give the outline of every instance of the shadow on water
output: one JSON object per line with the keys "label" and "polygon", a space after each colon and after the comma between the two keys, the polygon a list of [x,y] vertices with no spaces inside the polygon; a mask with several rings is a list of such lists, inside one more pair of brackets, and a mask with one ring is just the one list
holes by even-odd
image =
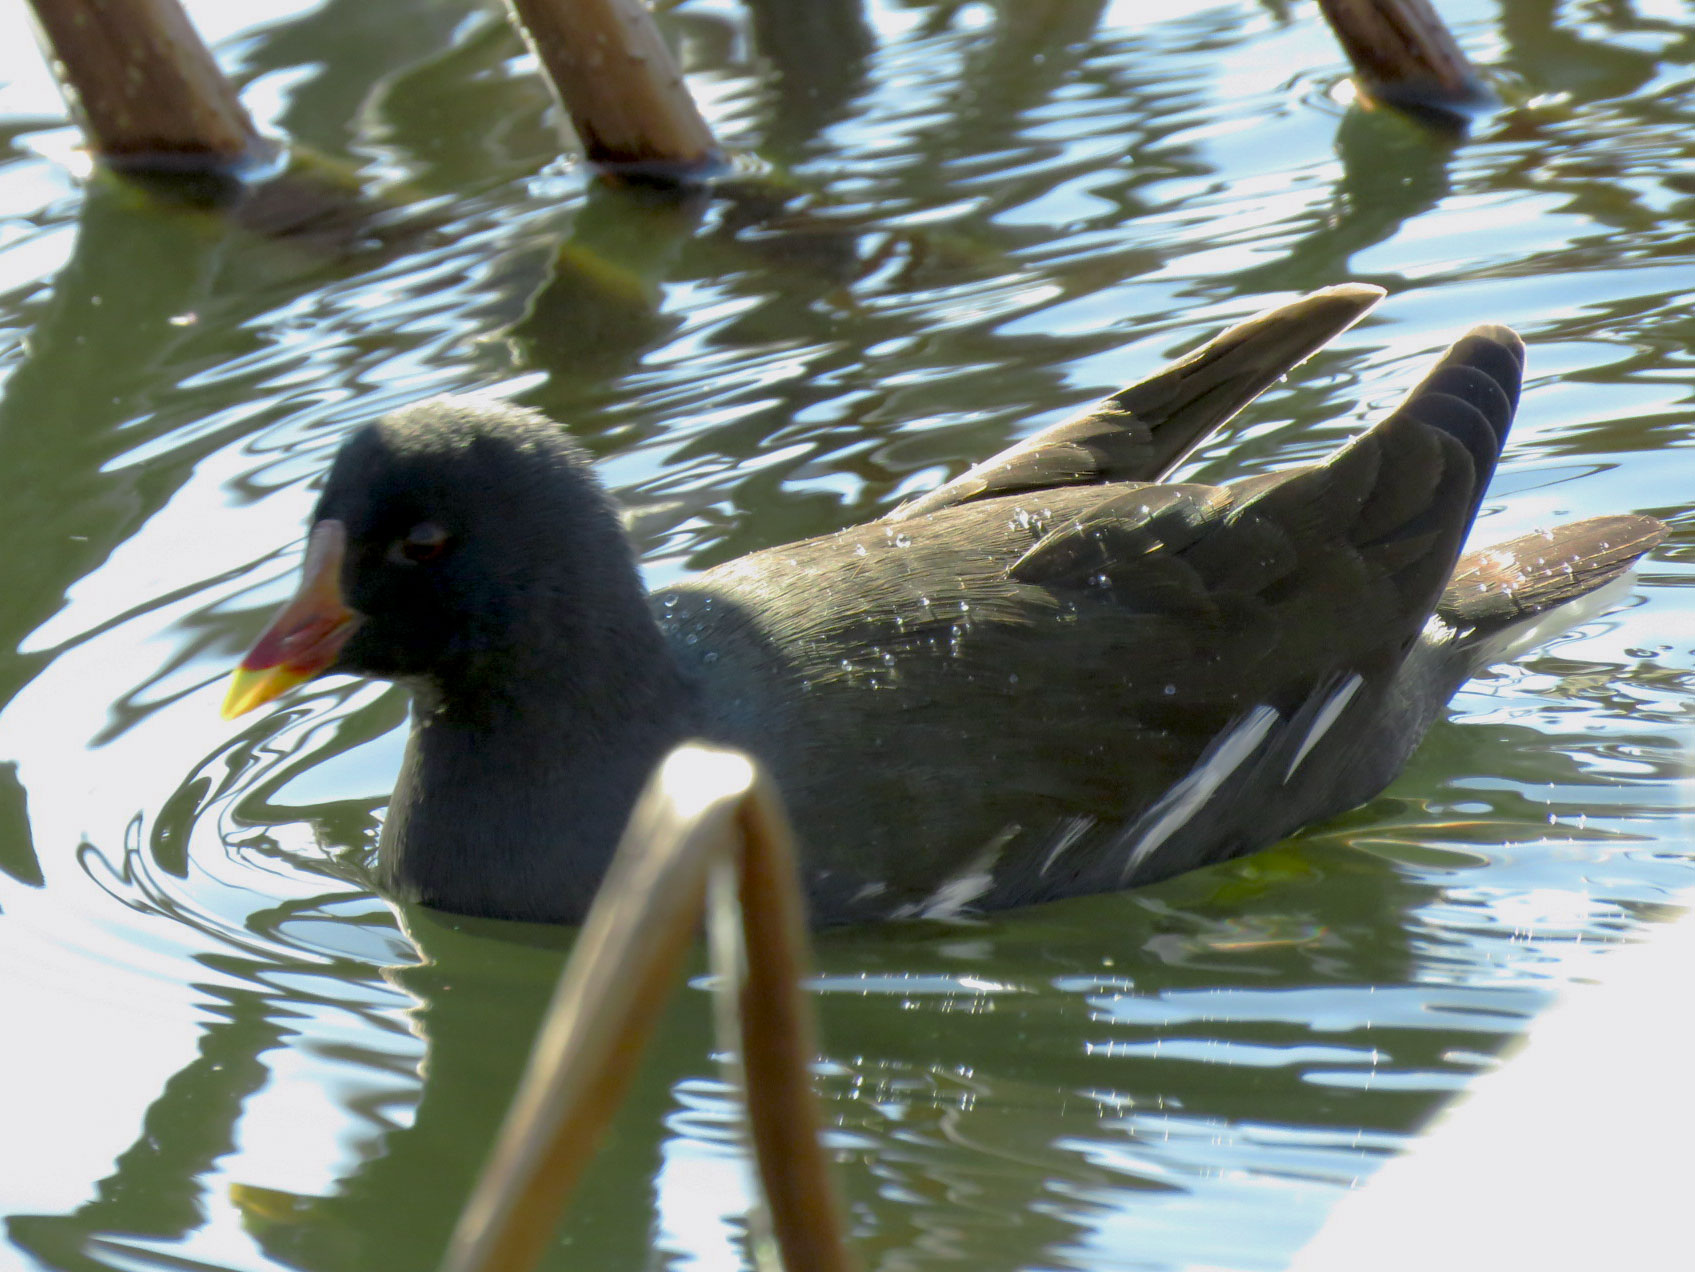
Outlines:
{"label": "shadow on water", "polygon": [[[416,1002],[411,1021],[426,1044],[422,1083],[410,1125],[388,1132],[369,1162],[339,1182],[335,1193],[310,1202],[307,1223],[298,1204],[290,1207],[275,1225],[255,1225],[254,1234],[270,1256],[295,1267],[354,1271],[375,1266],[430,1267],[438,1260],[457,1215],[458,1201],[440,1204],[442,1198],[464,1199],[481,1166],[526,1059],[534,1028],[551,996],[570,934],[542,929],[531,934],[532,948],[515,949],[511,925],[467,923],[422,911],[408,911],[404,927],[420,949],[421,963],[391,971],[394,984]],[[596,1168],[586,1178],[570,1237],[568,1262],[573,1266],[638,1267],[649,1264],[652,1233],[630,1219],[631,1205],[651,1196],[672,1088],[684,1078],[711,1069],[698,1041],[709,1034],[709,1005],[702,994],[687,994],[654,1041]]]}
{"label": "shadow on water", "polygon": [[769,64],[770,106],[763,112],[761,153],[773,161],[790,165],[815,155],[827,159],[829,152],[819,138],[832,125],[852,119],[854,102],[864,90],[874,41],[859,0],[823,0],[798,6],[782,0],[749,0],[755,44]]}
{"label": "shadow on water", "polygon": [[198,1057],[170,1079],[144,1115],[139,1140],[116,1159],[111,1174],[94,1184],[94,1198],[70,1215],[9,1215],[4,1222],[10,1242],[51,1268],[72,1272],[113,1266],[99,1254],[123,1252],[133,1239],[170,1242],[200,1228],[206,1220],[204,1177],[236,1146],[235,1131],[245,1101],[270,1079],[265,1053],[287,1042],[289,1012],[261,993],[221,987],[207,1008],[217,1019],[201,1031]]}
{"label": "shadow on water", "polygon": [[34,847],[27,806],[27,793],[17,777],[17,769],[15,763],[2,763],[0,767],[0,869],[19,883],[39,888],[45,881]]}
{"label": "shadow on water", "polygon": [[[379,968],[349,959],[327,961],[316,948],[289,959],[294,925],[388,927],[382,911],[346,913],[344,895],[253,914],[254,944],[247,950],[201,956],[216,981],[202,985],[204,1025],[197,1056],[168,1080],[142,1120],[140,1134],[86,1204],[66,1215],[11,1215],[6,1222],[10,1241],[52,1268],[73,1272],[110,1265],[100,1255],[157,1256],[207,1223],[208,1180],[222,1178],[218,1162],[236,1150],[244,1104],[274,1079],[268,1053],[303,1042],[302,1025],[326,1010],[358,1013],[377,1040],[348,1048],[348,1061],[383,1070],[401,1086],[416,1079],[419,1091],[400,1100],[401,1117],[385,1098],[350,1108],[360,1131],[350,1153],[360,1164],[324,1196],[300,1196],[231,1180],[228,1192],[251,1236],[271,1260],[319,1272],[430,1267],[435,1263],[503,1114],[574,933],[408,910],[401,928],[419,962]],[[689,992],[664,1023],[598,1169],[584,1187],[571,1233],[570,1256],[575,1265],[637,1267],[646,1264],[651,1234],[629,1223],[630,1200],[650,1194],[672,1087],[711,1064],[698,1045],[709,1032],[706,997]],[[423,1043],[421,1057],[409,1045],[381,1046],[396,1017],[391,1000],[398,991],[410,1004],[402,1018]],[[374,1001],[361,1009],[348,992],[363,987]]]}
{"label": "shadow on water", "polygon": [[[1635,4],[1625,3],[1608,5],[1607,38],[1597,38],[1566,19],[1579,7],[1562,0],[1517,0],[1501,9],[1498,31],[1506,47],[1499,63],[1504,69],[1522,78],[1532,92],[1568,93],[1576,100],[1586,102],[1633,96],[1654,78],[1662,63],[1688,62],[1695,40],[1686,23],[1638,15]],[[1657,34],[1668,38],[1655,52],[1631,46],[1629,35]]]}
{"label": "shadow on water", "polygon": [[[1335,208],[1314,214],[1314,227],[1291,245],[1287,257],[1237,276],[1236,280],[1245,290],[1268,289],[1311,290],[1337,277],[1356,276],[1351,264],[1354,255],[1391,238],[1409,221],[1434,207],[1451,193],[1450,164],[1463,139],[1451,132],[1429,128],[1395,110],[1356,108],[1346,112],[1338,122],[1335,145],[1342,170],[1334,192]],[[1399,284],[1399,278],[1370,278],[1385,285]]]}
{"label": "shadow on water", "polygon": [[[440,168],[450,192],[459,173],[490,165],[499,150],[487,134],[463,128],[464,119],[496,119],[534,138],[547,103],[547,87],[535,78],[501,73],[501,65],[522,51],[521,39],[505,19],[465,0],[442,0],[401,9],[392,3],[331,0],[311,12],[260,32],[243,51],[238,80],[247,81],[269,74],[296,75],[274,124],[291,139],[342,160],[369,160],[377,147],[402,149],[425,160],[409,179],[433,189],[432,168]],[[475,22],[476,32],[467,38],[461,28]],[[455,150],[469,142],[476,146],[473,154]]]}
{"label": "shadow on water", "polygon": [[[72,258],[56,278],[51,297],[35,319],[28,353],[11,374],[0,397],[0,435],[9,461],[0,468],[0,500],[19,563],[8,571],[9,603],[0,617],[0,642],[12,650],[62,605],[68,584],[90,573],[176,491],[195,460],[232,439],[229,435],[207,437],[183,455],[174,472],[109,466],[112,459],[146,440],[179,429],[188,421],[176,411],[154,409],[171,393],[160,388],[228,357],[227,337],[266,302],[246,294],[257,280],[221,278],[230,234],[215,216],[151,208],[133,193],[98,182],[88,186]],[[44,651],[11,660],[0,671],[0,698],[9,699],[53,654]],[[208,330],[216,332],[217,352],[195,355]]]}

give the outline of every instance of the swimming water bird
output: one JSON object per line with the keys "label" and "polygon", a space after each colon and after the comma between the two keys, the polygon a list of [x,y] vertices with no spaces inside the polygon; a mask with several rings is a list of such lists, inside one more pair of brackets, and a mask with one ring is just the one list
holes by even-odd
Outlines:
{"label": "swimming water bird", "polygon": [[1396,410],[1319,463],[1218,486],[1161,481],[1198,440],[1371,307],[1380,290],[1348,285],[1319,292],[1251,319],[1080,417],[1051,427],[870,524],[745,555],[649,597],[614,506],[577,446],[549,419],[494,401],[438,397],[354,431],[336,457],[311,523],[301,588],[245,657],[225,706],[237,715],[316,675],[336,672],[392,679],[413,693],[411,733],[379,845],[379,876],[393,893],[454,911],[571,923],[583,914],[646,775],[675,742],[697,736],[751,751],[774,772],[798,832],[815,923],[951,914],[1137,885],[1255,849],[1372,797],[1391,780],[1458,686],[1566,605],[1619,577],[1665,533],[1658,521],[1630,515],[1591,519],[1460,556],[1517,404],[1524,346],[1507,328],[1480,326],[1456,343]]}

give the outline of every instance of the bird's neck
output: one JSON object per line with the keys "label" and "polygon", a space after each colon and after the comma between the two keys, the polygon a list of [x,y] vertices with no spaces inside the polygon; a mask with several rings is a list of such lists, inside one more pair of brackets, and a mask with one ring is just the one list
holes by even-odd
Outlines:
{"label": "bird's neck", "polygon": [[596,659],[591,683],[567,675],[531,675],[520,684],[457,695],[429,686],[415,690],[412,729],[380,842],[379,869],[386,887],[401,897],[455,911],[557,922],[578,922],[597,888],[641,786],[668,749],[692,733],[695,693],[657,639],[650,648],[642,635],[632,636],[621,660]]}

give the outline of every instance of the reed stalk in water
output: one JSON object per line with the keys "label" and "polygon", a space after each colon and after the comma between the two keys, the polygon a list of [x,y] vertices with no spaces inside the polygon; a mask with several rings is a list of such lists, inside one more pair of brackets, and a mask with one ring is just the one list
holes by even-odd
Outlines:
{"label": "reed stalk in water", "polygon": [[526,1272],[541,1252],[633,1075],[633,1055],[651,1034],[706,909],[725,1053],[735,1054],[766,1209],[753,1225],[755,1256],[796,1272],[848,1272],[854,1266],[846,1246],[809,1069],[816,1050],[811,1006],[800,985],[810,959],[793,840],[772,783],[745,754],[687,743],[667,756],[641,795],[570,958],[493,1152],[460,1218],[441,1272]]}

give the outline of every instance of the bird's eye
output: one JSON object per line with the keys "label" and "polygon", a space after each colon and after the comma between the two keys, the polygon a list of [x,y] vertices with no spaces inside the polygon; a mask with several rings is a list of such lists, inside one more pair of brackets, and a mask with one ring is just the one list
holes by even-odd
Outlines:
{"label": "bird's eye", "polygon": [[403,538],[396,541],[391,547],[389,555],[394,560],[412,563],[424,563],[440,558],[449,543],[449,533],[437,523],[425,522],[416,526]]}

